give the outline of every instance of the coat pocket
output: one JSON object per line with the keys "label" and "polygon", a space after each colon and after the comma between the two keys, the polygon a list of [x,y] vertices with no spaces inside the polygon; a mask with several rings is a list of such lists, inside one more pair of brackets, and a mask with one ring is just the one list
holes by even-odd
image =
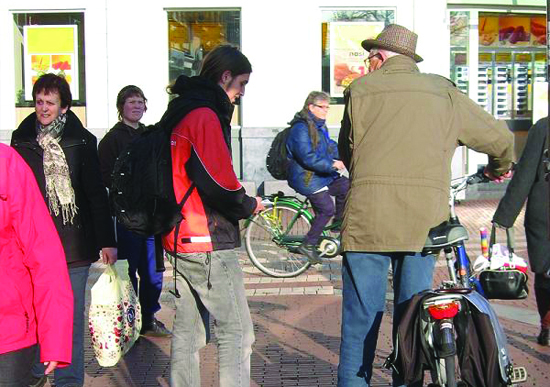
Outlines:
{"label": "coat pocket", "polygon": [[2,285],[0,288],[0,342],[7,344],[16,343],[24,339],[29,332],[30,322],[30,317],[29,313],[25,307],[24,301],[21,293],[18,287],[12,279],[6,272],[6,267],[0,263],[0,282]]}

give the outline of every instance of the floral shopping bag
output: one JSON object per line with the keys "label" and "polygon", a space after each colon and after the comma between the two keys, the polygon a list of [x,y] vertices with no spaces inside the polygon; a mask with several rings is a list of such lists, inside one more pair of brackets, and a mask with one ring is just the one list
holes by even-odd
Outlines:
{"label": "floral shopping bag", "polygon": [[139,337],[142,323],[140,305],[128,275],[127,261],[120,261],[115,265],[108,265],[91,289],[91,303],[89,313],[89,328],[94,352],[99,365],[106,367],[114,366],[132,346]]}

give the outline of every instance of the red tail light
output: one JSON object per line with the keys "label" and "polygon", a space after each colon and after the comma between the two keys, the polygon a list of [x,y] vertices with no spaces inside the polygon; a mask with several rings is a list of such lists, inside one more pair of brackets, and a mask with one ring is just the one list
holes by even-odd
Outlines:
{"label": "red tail light", "polygon": [[453,318],[458,312],[460,308],[459,303],[455,302],[448,303],[435,305],[433,305],[428,307],[428,311],[431,317],[436,320],[449,319]]}

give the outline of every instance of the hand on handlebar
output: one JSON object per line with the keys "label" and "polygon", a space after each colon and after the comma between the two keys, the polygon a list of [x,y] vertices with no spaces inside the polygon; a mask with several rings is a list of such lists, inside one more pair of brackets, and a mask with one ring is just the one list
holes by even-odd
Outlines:
{"label": "hand on handlebar", "polygon": [[256,207],[253,213],[256,214],[261,211],[265,210],[265,207],[263,203],[262,204],[263,199],[261,197],[257,196],[256,198],[255,196],[256,202]]}
{"label": "hand on handlebar", "polygon": [[344,163],[340,160],[334,160],[332,167],[337,170],[341,170],[345,169],[345,167]]}
{"label": "hand on handlebar", "polygon": [[483,172],[484,175],[492,181],[497,183],[501,183],[502,182],[506,179],[511,177],[512,176],[512,172],[511,170],[499,176],[495,175],[491,169],[487,166],[486,166]]}

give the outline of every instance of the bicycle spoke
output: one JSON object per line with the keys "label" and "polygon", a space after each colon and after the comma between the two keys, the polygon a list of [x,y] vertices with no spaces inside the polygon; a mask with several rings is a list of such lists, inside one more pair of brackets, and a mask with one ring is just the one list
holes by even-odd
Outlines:
{"label": "bicycle spoke", "polygon": [[310,228],[310,222],[306,216],[298,212],[296,208],[282,204],[277,204],[276,208],[268,208],[261,214],[254,217],[250,222],[245,233],[246,249],[253,264],[264,273],[276,277],[293,277],[306,270],[309,265],[307,258],[291,251],[299,243]]}
{"label": "bicycle spoke", "polygon": [[[272,229],[270,225],[265,226],[262,224],[261,224],[254,219],[253,218],[250,222],[255,224],[259,226],[261,228],[265,230],[266,232],[271,233],[272,231]],[[263,217],[260,217],[266,224],[267,222]]]}

